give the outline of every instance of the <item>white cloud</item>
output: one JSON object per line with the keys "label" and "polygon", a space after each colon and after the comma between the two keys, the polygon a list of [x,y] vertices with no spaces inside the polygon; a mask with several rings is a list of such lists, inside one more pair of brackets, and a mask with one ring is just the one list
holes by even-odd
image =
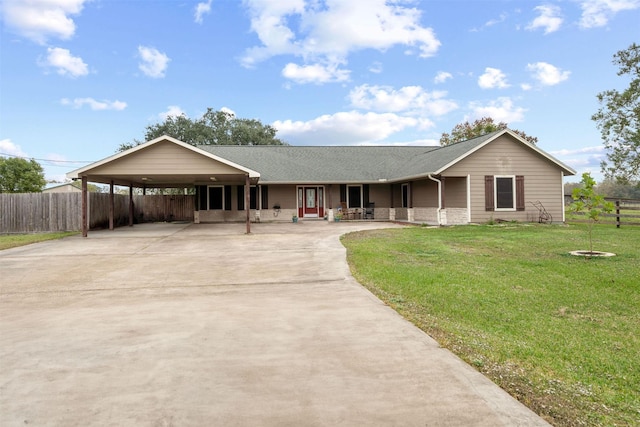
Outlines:
{"label": "white cloud", "polygon": [[44,44],[51,37],[66,39],[71,38],[75,32],[75,22],[68,16],[80,14],[86,0],[5,0],[0,2],[0,14],[6,26],[16,33],[28,38],[37,43]]}
{"label": "white cloud", "polygon": [[305,62],[318,63],[334,66],[345,63],[347,56],[352,52],[367,49],[385,50],[398,45],[416,47],[420,57],[428,57],[434,55],[441,44],[431,28],[424,27],[420,24],[421,12],[415,8],[407,8],[395,2],[389,4],[385,0],[353,1],[329,0],[322,2],[317,1],[291,0],[270,1],[266,0],[247,0],[244,4],[248,7],[251,18],[251,28],[259,37],[261,44],[247,50],[242,60],[243,66],[251,67],[259,62],[276,55],[292,55],[302,57]]}
{"label": "white cloud", "polygon": [[339,69],[337,64],[325,66],[318,64],[301,66],[293,63],[288,63],[282,71],[282,75],[286,78],[302,84],[307,83],[315,83],[317,84],[331,82],[340,82],[349,80],[350,70]]}
{"label": "white cloud", "polygon": [[153,78],[159,78],[164,77],[170,58],[165,54],[152,47],[138,46],[138,52],[142,62],[139,63],[139,69],[146,75]]}
{"label": "white cloud", "polygon": [[201,2],[196,5],[195,12],[195,17],[194,19],[196,23],[201,24],[202,24],[203,20],[203,15],[208,14],[210,13],[212,0],[208,0],[207,2]]}
{"label": "white cloud", "polygon": [[230,114],[231,115],[235,117],[236,115],[235,111],[227,107],[221,107],[219,111]]}
{"label": "white cloud", "polygon": [[165,120],[169,117],[178,117],[182,115],[186,115],[186,114],[179,106],[171,105],[172,106],[168,106],[168,110],[164,112],[159,113],[158,116],[161,120]]}
{"label": "white cloud", "polygon": [[13,156],[24,157],[28,157],[28,155],[22,150],[21,146],[14,143],[9,139],[2,139],[0,142],[0,153]]}
{"label": "white cloud", "polygon": [[581,27],[586,29],[605,26],[612,17],[621,11],[632,10],[640,8],[640,0],[585,0],[580,2],[582,10],[582,15],[579,24]]}
{"label": "white cloud", "polygon": [[488,104],[484,105],[478,102],[471,102],[469,105],[472,111],[471,117],[467,117],[466,120],[472,120],[484,117],[491,117],[497,122],[504,122],[509,123],[523,121],[525,109],[520,107],[516,107],[513,102],[509,97],[500,97],[495,100],[490,101]]}
{"label": "white cloud", "polygon": [[597,146],[585,147],[577,149],[565,149],[550,151],[549,153],[554,156],[570,156],[584,154],[605,154],[605,147],[602,145]]}
{"label": "white cloud", "polygon": [[527,91],[531,90],[533,88],[531,84],[525,83],[523,83],[520,85],[522,90]]}
{"label": "white cloud", "polygon": [[75,77],[84,76],[89,74],[88,66],[81,58],[72,56],[69,50],[61,48],[50,48],[47,49],[47,55],[46,60],[39,62],[39,65],[47,67],[52,67],[57,69],[57,73],[64,76]]}
{"label": "white cloud", "polygon": [[383,67],[382,63],[378,62],[373,62],[369,68],[369,71],[373,73],[378,74],[382,72],[383,71]]}
{"label": "white cloud", "polygon": [[98,101],[89,97],[87,98],[76,98],[72,100],[65,98],[61,99],[61,104],[67,106],[77,109],[81,108],[86,105],[90,107],[91,109],[96,111],[103,110],[114,110],[119,111],[124,110],[127,106],[126,102],[118,101],[106,101],[108,100]]}
{"label": "white cloud", "polygon": [[419,86],[406,86],[396,90],[388,86],[371,86],[366,84],[353,88],[349,94],[349,98],[352,105],[357,108],[382,112],[404,112],[408,114],[430,115],[437,116],[443,115],[458,108],[458,105],[453,101],[446,99],[447,91],[438,91],[428,92]]}
{"label": "white cloud", "polygon": [[365,113],[350,111],[321,116],[309,121],[277,121],[272,124],[278,131],[278,136],[291,143],[298,145],[353,145],[381,141],[393,134],[408,128],[415,128],[423,130],[433,127],[431,120],[411,117],[405,117],[391,113],[380,114],[371,112]]}
{"label": "white cloud", "polygon": [[544,28],[544,34],[548,34],[559,30],[563,22],[563,18],[561,16],[561,8],[555,5],[541,5],[534,8],[534,10],[540,13],[526,28],[528,30],[535,30],[540,28]]}
{"label": "white cloud", "polygon": [[453,76],[450,72],[439,71],[435,77],[434,79],[434,83],[437,84],[443,83],[447,80],[453,78]]}
{"label": "white cloud", "polygon": [[501,89],[506,88],[510,86],[507,82],[505,74],[499,69],[489,67],[485,68],[485,73],[481,75],[478,79],[478,85],[483,89],[490,89],[497,88]]}
{"label": "white cloud", "polygon": [[531,72],[533,78],[537,80],[541,84],[545,86],[551,86],[556,85],[568,79],[570,75],[571,71],[564,71],[546,62],[538,62],[536,63],[527,65],[527,70]]}
{"label": "white cloud", "polygon": [[500,14],[498,18],[495,18],[488,21],[483,24],[482,27],[478,28],[474,28],[469,31],[473,32],[478,32],[484,29],[484,28],[488,28],[506,21],[507,17],[508,19],[508,14],[504,12]]}

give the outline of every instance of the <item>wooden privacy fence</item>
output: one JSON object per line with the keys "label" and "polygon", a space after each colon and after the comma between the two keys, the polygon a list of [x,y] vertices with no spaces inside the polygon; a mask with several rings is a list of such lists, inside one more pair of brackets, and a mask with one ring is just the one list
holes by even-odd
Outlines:
{"label": "wooden privacy fence", "polygon": [[146,195],[144,196],[135,196],[134,201],[135,206],[141,204],[140,208],[141,217],[135,216],[140,221],[149,222],[172,221],[193,221],[194,215],[195,197],[192,195]]}
{"label": "wooden privacy fence", "polygon": [[[618,229],[623,225],[628,226],[636,226],[640,225],[640,200],[630,199],[624,199],[606,198],[606,200],[616,204],[612,213],[602,214],[599,223],[608,224],[615,224]],[[586,215],[582,213],[573,213],[571,219],[573,222],[587,222],[587,220],[580,218]]]}
{"label": "wooden privacy fence", "polygon": [[81,229],[81,193],[25,193],[23,194],[0,194],[0,233],[29,233],[42,232],[73,231]]}
{"label": "wooden privacy fence", "polygon": [[[82,227],[81,209],[82,211],[81,193],[27,193],[23,194],[0,194],[0,234],[69,231],[79,231]],[[179,221],[192,221],[194,214],[194,195],[135,195],[133,199],[134,203],[134,222]],[[88,193],[88,220],[90,229],[109,228],[109,194],[101,193]],[[129,195],[114,194],[114,226],[127,225],[129,221]]]}

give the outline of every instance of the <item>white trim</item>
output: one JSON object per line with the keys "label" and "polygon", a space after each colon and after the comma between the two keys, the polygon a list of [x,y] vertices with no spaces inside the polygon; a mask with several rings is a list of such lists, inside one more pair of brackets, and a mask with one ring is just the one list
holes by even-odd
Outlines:
{"label": "white trim", "polygon": [[471,223],[471,176],[469,173],[467,176],[467,211],[468,223]]}
{"label": "white trim", "polygon": [[[494,211],[504,212],[507,211],[516,211],[516,175],[494,175]],[[512,191],[513,197],[512,204],[513,208],[498,208],[498,196],[497,198],[498,191],[497,180],[500,179],[507,179],[505,178],[511,179],[512,185]]]}
{"label": "white trim", "polygon": [[149,147],[163,141],[167,141],[206,157],[224,164],[249,174],[249,178],[260,178],[260,173],[200,149],[194,146],[181,141],[166,135],[160,137],[141,144],[129,149],[113,155],[70,172],[66,174],[69,179],[77,179],[82,174],[90,170],[114,161]]}
{"label": "white trim", "polygon": [[429,173],[428,178],[431,180],[437,183],[438,195],[438,206],[436,214],[437,218],[437,222],[439,226],[442,225],[441,217],[442,207],[442,181],[434,177],[430,174]]}
{"label": "white trim", "polygon": [[560,182],[561,183],[560,188],[561,205],[562,213],[562,220],[563,224],[566,220],[565,215],[565,207],[564,186],[564,175],[561,171],[560,174],[561,177]]}

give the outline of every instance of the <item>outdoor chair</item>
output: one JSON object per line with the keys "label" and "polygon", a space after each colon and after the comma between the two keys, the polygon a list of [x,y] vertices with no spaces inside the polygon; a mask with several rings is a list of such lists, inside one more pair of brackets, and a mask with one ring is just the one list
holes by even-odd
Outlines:
{"label": "outdoor chair", "polygon": [[355,219],[356,212],[353,210],[348,208],[346,202],[340,202],[343,219],[347,220],[351,219]]}
{"label": "outdoor chair", "polygon": [[375,203],[371,202],[372,203],[368,203],[366,208],[364,210],[364,219],[369,219],[373,220],[374,219],[374,215]]}

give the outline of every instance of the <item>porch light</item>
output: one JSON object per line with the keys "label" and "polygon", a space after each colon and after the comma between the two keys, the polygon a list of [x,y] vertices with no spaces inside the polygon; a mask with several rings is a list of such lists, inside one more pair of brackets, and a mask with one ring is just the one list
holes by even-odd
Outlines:
{"label": "porch light", "polygon": [[151,179],[146,177],[142,177],[141,180],[145,182],[147,181],[151,181]]}
{"label": "porch light", "polygon": [[217,179],[216,177],[210,177],[210,180],[214,182],[218,180]]}

